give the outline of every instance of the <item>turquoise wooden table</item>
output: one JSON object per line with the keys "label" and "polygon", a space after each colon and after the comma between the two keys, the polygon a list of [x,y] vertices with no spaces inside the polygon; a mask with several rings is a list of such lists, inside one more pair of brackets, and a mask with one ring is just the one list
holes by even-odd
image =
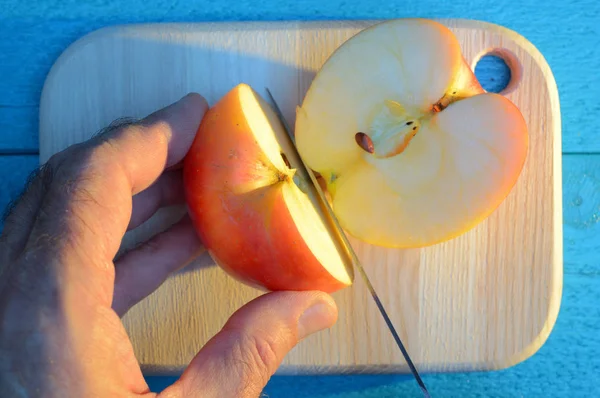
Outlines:
{"label": "turquoise wooden table", "polygon": [[[591,0],[565,2],[522,0],[518,2],[484,0],[476,3],[467,0],[443,1],[424,0],[412,5],[398,0],[341,1],[301,0],[282,5],[273,0],[266,0],[260,5],[250,1],[220,1],[134,0],[127,2],[95,0],[84,3],[53,0],[41,0],[33,4],[16,0],[2,0],[0,6],[0,207],[4,207],[19,191],[27,176],[38,164],[38,113],[39,97],[45,77],[52,64],[65,48],[80,36],[104,26],[136,22],[311,19],[371,19],[415,16],[430,18],[465,18],[482,20],[506,26],[525,36],[543,53],[554,73],[560,94],[563,136],[564,285],[560,313],[552,333],[546,343],[533,357],[509,369],[496,372],[426,375],[425,380],[435,397],[535,397],[600,396],[600,255],[600,129],[599,112],[600,74],[600,4]],[[371,376],[273,377],[265,392],[269,397],[378,397],[417,396],[415,386],[406,376]],[[148,379],[152,390],[159,391],[174,379],[156,377]]]}

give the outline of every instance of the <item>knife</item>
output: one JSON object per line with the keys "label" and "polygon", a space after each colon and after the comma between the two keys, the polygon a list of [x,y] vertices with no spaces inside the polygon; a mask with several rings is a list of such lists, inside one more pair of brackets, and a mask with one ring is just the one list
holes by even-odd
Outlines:
{"label": "knife", "polygon": [[[334,238],[350,258],[353,265],[360,274],[376,304],[381,314],[405,359],[410,369],[425,397],[429,398],[431,397],[426,387],[401,340],[378,296],[363,267],[348,239],[341,227],[338,220],[330,206],[313,172],[306,164],[298,152],[295,142],[295,137],[291,134],[291,130],[284,117],[282,112],[270,91],[267,87],[266,90],[275,112],[286,133],[290,141],[290,147],[294,150],[297,157],[301,162],[305,173],[309,175],[315,190],[318,195],[319,204],[329,223],[334,234]],[[353,274],[351,269],[349,274]]]}

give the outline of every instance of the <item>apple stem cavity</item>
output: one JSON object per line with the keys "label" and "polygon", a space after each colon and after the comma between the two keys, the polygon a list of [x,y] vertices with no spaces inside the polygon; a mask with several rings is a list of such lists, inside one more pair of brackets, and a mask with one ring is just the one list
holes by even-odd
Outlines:
{"label": "apple stem cavity", "polygon": [[457,100],[456,96],[457,92],[453,91],[450,95],[445,93],[443,97],[434,104],[432,106],[432,110],[435,114],[436,113],[440,112],[447,108],[449,105]]}

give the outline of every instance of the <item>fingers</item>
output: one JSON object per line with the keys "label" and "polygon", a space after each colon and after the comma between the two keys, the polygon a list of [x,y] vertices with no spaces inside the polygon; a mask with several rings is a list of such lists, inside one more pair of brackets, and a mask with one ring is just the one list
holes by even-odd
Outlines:
{"label": "fingers", "polygon": [[[4,242],[24,253],[30,260],[16,272],[32,286],[57,283],[55,275],[60,275],[60,293],[60,297],[78,297],[80,302],[86,297],[92,305],[100,304],[110,306],[113,300],[115,273],[113,260],[119,249],[132,215],[132,197],[152,185],[168,167],[176,167],[184,157],[192,143],[201,120],[207,109],[207,102],[199,94],[190,94],[173,104],[154,113],[134,124],[112,126],[104,132],[87,141],[71,146],[51,157],[42,170],[41,175],[33,179],[27,192],[16,205],[8,220],[10,235],[3,237]],[[189,245],[174,254],[164,267],[174,266],[173,262],[188,254],[190,250],[189,236],[194,234],[183,234],[182,242]],[[0,248],[0,261],[6,261],[17,256],[14,249]],[[165,279],[159,271],[154,280],[146,281],[146,287]],[[169,238],[163,235],[152,241],[161,243]],[[133,292],[134,298],[147,292],[143,290]],[[178,227],[174,236],[180,236]],[[9,271],[2,270],[3,277]]]}
{"label": "fingers", "polygon": [[184,372],[179,380],[159,394],[160,398],[225,397],[254,398],[258,397],[289,351],[302,339],[310,334],[332,326],[337,321],[337,308],[334,301],[329,295],[319,292],[274,292],[262,296],[249,303],[234,314],[220,332],[203,347]]}
{"label": "fingers", "polygon": [[100,136],[99,141],[106,144],[112,149],[111,160],[115,161],[128,178],[133,196],[145,189],[157,179],[165,169],[172,167],[181,161],[189,149],[199,125],[200,121],[207,109],[207,104],[204,98],[192,92],[177,102],[157,111],[135,124],[130,125],[125,128],[118,128]]}
{"label": "fingers", "polygon": [[[150,115],[138,123],[114,128],[82,144],[67,149],[68,157],[63,152],[49,163],[58,163],[52,188],[45,201],[43,208],[46,229],[53,229],[52,225],[61,226],[57,234],[69,229],[72,246],[84,252],[95,248],[94,257],[105,260],[114,258],[119,248],[124,234],[129,226],[132,213],[132,195],[136,195],[155,183],[165,169],[180,162],[189,149],[201,120],[207,108],[206,102],[199,94],[190,94],[177,102]],[[149,193],[143,194],[135,202],[145,202],[152,193],[163,188],[163,183],[169,185],[169,181],[163,181]],[[149,209],[142,207],[142,214],[135,214],[135,224],[148,213]],[[65,222],[57,222],[56,215],[65,215]]]}
{"label": "fingers", "polygon": [[164,173],[153,185],[133,197],[132,215],[129,223],[128,230],[134,229],[146,221],[158,210],[163,207],[184,203],[183,177],[180,171],[170,171]]}
{"label": "fingers", "polygon": [[114,289],[112,307],[119,316],[123,316],[129,309],[155,290],[163,283],[170,274],[184,266],[204,251],[203,247],[194,230],[190,219],[187,216],[164,232],[156,235],[148,241],[121,257],[115,264],[115,285]]}

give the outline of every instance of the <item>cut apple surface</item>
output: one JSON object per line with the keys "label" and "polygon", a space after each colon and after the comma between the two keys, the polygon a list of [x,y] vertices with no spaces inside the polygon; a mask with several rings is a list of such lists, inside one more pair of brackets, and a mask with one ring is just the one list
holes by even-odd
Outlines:
{"label": "cut apple surface", "polygon": [[348,255],[331,239],[329,227],[316,201],[316,193],[294,150],[287,134],[271,107],[249,85],[241,84],[230,91],[205,114],[194,141],[184,161],[184,181],[187,205],[194,224],[204,244],[217,264],[233,276],[247,284],[272,290],[318,290],[333,292],[351,284],[353,277]]}
{"label": "cut apple surface", "polygon": [[344,229],[357,238],[372,244],[389,247],[421,247],[445,241],[468,231],[492,213],[511,191],[523,168],[528,148],[528,136],[526,124],[518,108],[502,95],[484,92],[462,55],[458,41],[449,29],[434,21],[415,19],[401,19],[381,23],[360,32],[337,49],[318,72],[296,114],[295,136],[299,152],[307,164],[324,178],[334,211]]}

